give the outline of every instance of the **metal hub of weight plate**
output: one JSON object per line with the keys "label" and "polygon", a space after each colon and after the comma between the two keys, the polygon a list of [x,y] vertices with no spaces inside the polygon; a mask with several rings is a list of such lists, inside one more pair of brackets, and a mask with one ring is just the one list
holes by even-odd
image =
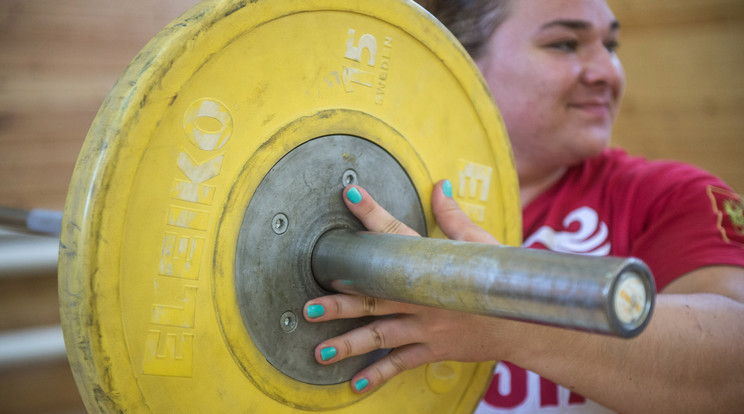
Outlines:
{"label": "metal hub of weight plate", "polygon": [[[294,198],[309,197],[306,188],[323,188],[324,194],[334,192],[323,180],[354,180],[350,168],[365,187],[369,178],[373,196],[394,206],[417,198],[414,209],[422,209],[429,236],[442,237],[428,205],[434,181],[451,178],[455,197],[473,219],[507,244],[519,244],[521,227],[516,175],[501,118],[471,60],[446,30],[416,5],[405,1],[279,0],[246,2],[232,0],[203,2],[166,27],[132,62],[100,109],[81,151],[68,195],[61,238],[59,293],[65,340],[75,378],[89,412],[284,412],[313,411],[372,413],[406,410],[433,413],[469,412],[476,406],[492,374],[492,364],[439,363],[406,372],[365,396],[351,393],[348,383],[334,383],[350,375],[346,371],[326,376],[318,364],[318,381],[293,372],[266,351],[273,339],[259,340],[263,329],[291,336],[314,328],[297,324],[293,333],[277,332],[284,322],[291,331],[293,315],[302,324],[298,299],[321,292],[310,289],[272,308],[264,329],[248,304],[275,286],[258,285],[259,292],[251,293],[253,265],[236,256],[271,241],[263,237],[296,237],[294,225],[314,226],[295,217],[297,211],[250,206],[254,203],[272,204],[259,187],[284,169],[302,170],[302,161],[286,167],[281,160],[318,142],[326,147],[334,138],[358,146],[382,149],[409,180],[408,190],[373,184],[376,169],[346,167],[354,162],[336,160],[330,179],[310,165],[291,185],[308,178]],[[295,295],[293,282],[278,273],[263,278]],[[313,357],[311,348],[291,347],[293,352]],[[260,227],[255,239],[247,236]]]}
{"label": "metal hub of weight plate", "polygon": [[398,162],[380,147],[364,139],[348,136],[327,136],[306,142],[284,156],[265,176],[253,195],[242,222],[236,252],[236,285],[238,300],[245,325],[254,344],[272,365],[288,376],[302,382],[321,385],[335,384],[350,380],[353,375],[386,352],[378,352],[322,367],[315,361],[313,352],[297,352],[297,350],[313,350],[321,341],[351,330],[371,320],[342,320],[319,324],[308,324],[302,317],[302,307],[306,301],[327,293],[315,282],[310,265],[313,246],[324,233],[332,229],[365,230],[359,221],[350,215],[340,197],[341,190],[348,184],[359,184],[374,194],[379,194],[377,201],[402,221],[421,234],[426,236],[425,217],[414,186]]}

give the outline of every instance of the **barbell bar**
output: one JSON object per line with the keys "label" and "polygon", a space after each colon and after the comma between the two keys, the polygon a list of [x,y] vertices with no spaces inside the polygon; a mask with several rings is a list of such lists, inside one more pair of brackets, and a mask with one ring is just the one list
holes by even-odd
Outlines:
{"label": "barbell bar", "polygon": [[314,249],[311,264],[317,281],[326,289],[479,314],[541,323],[614,335],[626,338],[634,337],[645,328],[652,310],[655,293],[654,282],[649,269],[642,261],[633,258],[593,257],[531,249],[365,232],[351,232],[347,230],[335,230],[322,235]]}
{"label": "barbell bar", "polygon": [[42,234],[59,237],[62,219],[62,212],[55,210],[37,208],[28,210],[0,206],[0,228],[6,228],[13,231],[24,233]]}
{"label": "barbell bar", "polygon": [[[653,307],[655,286],[650,270],[639,259],[590,257],[508,247],[489,247],[472,243],[449,243],[441,240],[398,237],[369,233],[352,234],[347,231],[332,231],[320,238],[313,250],[312,265],[315,278],[321,286],[331,291],[361,294],[399,301],[487,315],[549,324],[630,338],[639,334],[647,323]],[[34,209],[29,211],[2,207],[0,211],[0,225],[22,232],[29,231],[56,234],[61,226],[61,211]],[[24,259],[20,243],[16,253],[9,253],[15,262],[38,264],[38,257]]]}

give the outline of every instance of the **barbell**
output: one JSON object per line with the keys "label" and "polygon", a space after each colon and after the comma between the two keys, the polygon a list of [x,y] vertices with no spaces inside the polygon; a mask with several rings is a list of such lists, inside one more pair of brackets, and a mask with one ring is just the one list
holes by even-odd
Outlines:
{"label": "barbell", "polygon": [[[428,203],[435,180],[451,176],[456,200],[474,221],[507,245],[516,246],[522,241],[517,179],[503,122],[475,65],[450,33],[428,13],[410,1],[284,0],[222,0],[201,2],[162,30],[133,60],[105,100],[88,133],[75,168],[66,203],[60,238],[59,295],[65,342],[74,377],[89,412],[282,412],[315,411],[368,413],[395,410],[444,413],[473,411],[492,376],[493,363],[441,362],[405,372],[374,391],[359,396],[345,383],[355,372],[385,354],[385,350],[324,366],[314,362],[313,349],[321,341],[367,323],[368,319],[309,324],[301,317],[305,301],[335,290],[628,337],[636,336],[647,325],[654,302],[654,282],[645,264],[633,258],[595,258],[443,240]],[[384,207],[426,239],[368,233],[343,205],[340,191],[349,184],[361,184]]]}

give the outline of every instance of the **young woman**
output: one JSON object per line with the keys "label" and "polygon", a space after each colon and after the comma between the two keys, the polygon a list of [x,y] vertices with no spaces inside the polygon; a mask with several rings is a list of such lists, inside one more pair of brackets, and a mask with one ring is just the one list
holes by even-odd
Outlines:
{"label": "young woman", "polygon": [[[331,295],[307,303],[305,317],[312,322],[375,315],[398,314],[319,344],[315,358],[324,365],[380,348],[395,348],[393,352],[356,375],[350,383],[354,392],[366,392],[402,371],[439,360],[474,361],[500,360],[493,382],[477,412],[540,412],[561,405],[566,412],[604,412],[608,409],[630,413],[739,412],[744,405],[744,229],[737,227],[724,206],[742,207],[742,200],[718,179],[698,169],[683,164],[650,162],[607,148],[626,79],[616,53],[620,26],[604,0],[441,1],[428,2],[427,6],[466,46],[483,74],[502,113],[513,148],[523,208],[525,246],[587,254],[641,257],[652,269],[659,289],[654,315],[647,329],[635,339],[626,340],[524,323],[348,295]],[[445,180],[437,183],[431,202],[439,225],[450,239],[497,243],[493,237],[470,222],[451,197],[451,185]],[[350,210],[371,230],[415,234],[381,208],[361,187],[347,187],[343,196]],[[567,388],[561,400],[541,398],[552,382]],[[544,236],[575,233],[577,227],[593,236],[586,239]],[[324,362],[323,357],[331,347],[337,354]],[[510,378],[512,382],[501,389],[498,382]]]}

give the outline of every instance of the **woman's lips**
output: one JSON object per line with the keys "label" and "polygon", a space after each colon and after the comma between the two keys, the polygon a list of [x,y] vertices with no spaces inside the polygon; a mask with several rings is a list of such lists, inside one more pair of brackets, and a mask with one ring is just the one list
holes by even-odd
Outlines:
{"label": "woman's lips", "polygon": [[611,112],[609,103],[605,102],[581,102],[577,103],[572,103],[568,105],[570,109],[575,109],[587,115],[594,117],[602,118],[609,117]]}

